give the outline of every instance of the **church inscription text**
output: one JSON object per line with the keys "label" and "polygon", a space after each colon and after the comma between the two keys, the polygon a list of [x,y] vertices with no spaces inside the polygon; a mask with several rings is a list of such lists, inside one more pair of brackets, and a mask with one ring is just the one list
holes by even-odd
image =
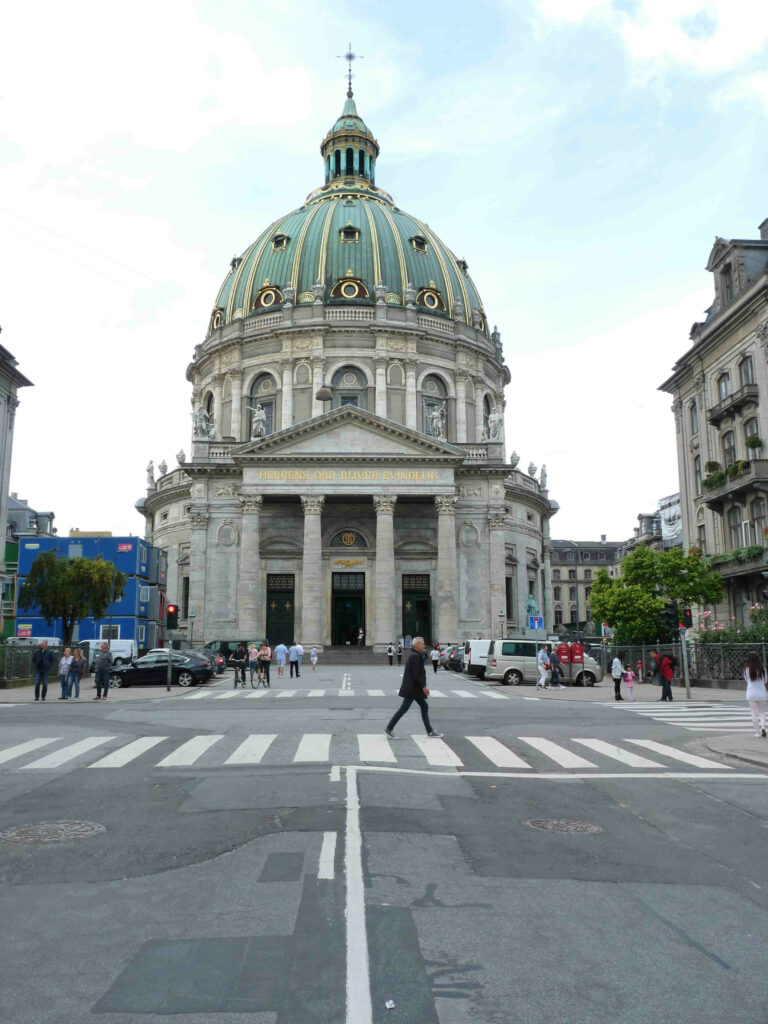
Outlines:
{"label": "church inscription text", "polygon": [[265,481],[306,483],[311,482],[375,482],[388,483],[411,482],[438,482],[441,478],[440,473],[434,470],[338,469],[262,469],[255,472],[256,480]]}

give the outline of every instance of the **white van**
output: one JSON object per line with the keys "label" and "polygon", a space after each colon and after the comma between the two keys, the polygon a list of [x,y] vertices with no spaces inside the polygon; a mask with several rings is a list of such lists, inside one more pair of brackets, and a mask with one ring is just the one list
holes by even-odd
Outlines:
{"label": "white van", "polygon": [[104,642],[108,643],[112,659],[112,665],[117,666],[129,663],[138,657],[138,645],[136,640],[130,639],[113,639],[109,641],[96,639],[91,639],[87,641],[81,641],[80,646],[84,648],[87,643],[88,649],[87,660],[89,669],[93,667],[94,658],[101,650],[101,644]]}
{"label": "white van", "polygon": [[464,647],[464,653],[462,659],[462,671],[470,675],[474,675],[484,679],[486,673],[486,664],[488,651],[492,641],[488,639],[470,639],[465,642]]}
{"label": "white van", "polygon": [[[542,642],[525,638],[506,638],[504,639],[491,641],[487,658],[486,677],[490,679],[501,679],[504,685],[518,685],[524,682],[537,683],[539,676],[537,662],[537,653]],[[582,686],[594,686],[596,682],[602,679],[602,669],[599,663],[585,653],[583,664],[574,662],[572,670],[573,685]],[[569,677],[569,665],[561,665],[566,682]]]}
{"label": "white van", "polygon": [[40,645],[42,641],[46,641],[49,647],[57,647],[62,646],[62,638],[45,636],[10,636],[5,641],[6,646],[31,647],[36,647]]}

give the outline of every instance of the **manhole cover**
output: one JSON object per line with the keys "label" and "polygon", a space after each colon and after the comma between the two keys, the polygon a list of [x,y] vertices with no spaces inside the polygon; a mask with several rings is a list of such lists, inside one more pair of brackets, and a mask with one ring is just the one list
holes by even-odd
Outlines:
{"label": "manhole cover", "polygon": [[574,834],[597,834],[603,832],[603,828],[596,824],[587,822],[565,819],[530,819],[523,822],[528,827],[540,830],[547,831]]}
{"label": "manhole cover", "polygon": [[14,843],[52,843],[70,839],[76,839],[85,838],[106,831],[105,826],[94,822],[82,821],[61,821],[19,826],[0,832],[0,839]]}

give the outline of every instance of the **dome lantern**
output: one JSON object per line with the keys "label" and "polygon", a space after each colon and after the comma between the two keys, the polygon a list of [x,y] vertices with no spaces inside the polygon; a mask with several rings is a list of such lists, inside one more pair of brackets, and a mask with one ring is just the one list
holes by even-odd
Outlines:
{"label": "dome lantern", "polygon": [[352,177],[361,178],[373,184],[375,183],[375,164],[380,150],[377,142],[363,120],[358,114],[350,83],[342,113],[327,134],[321,146],[325,167],[325,184],[339,177]]}

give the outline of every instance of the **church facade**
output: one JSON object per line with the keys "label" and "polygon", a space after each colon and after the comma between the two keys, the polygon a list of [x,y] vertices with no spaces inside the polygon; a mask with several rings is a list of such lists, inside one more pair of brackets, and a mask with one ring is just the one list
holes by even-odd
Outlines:
{"label": "church facade", "polygon": [[524,631],[529,613],[537,609],[552,628],[549,519],[559,506],[548,498],[545,469],[522,471],[516,453],[507,458],[504,430],[504,390],[511,382],[497,329],[491,330],[465,260],[457,258],[426,224],[407,214],[375,182],[379,146],[356,109],[350,89],[343,112],[321,144],[325,181],[297,210],[275,220],[231,265],[210,316],[208,332],[186,371],[192,390],[192,458],[179,451],[177,467],[156,480],[150,472],[146,496],[136,503],[153,543],[169,552],[169,599],[179,604],[182,624],[198,643],[215,639],[298,640],[305,646],[354,643],[362,630],[365,643],[381,650],[396,637],[420,635],[442,642]]}

